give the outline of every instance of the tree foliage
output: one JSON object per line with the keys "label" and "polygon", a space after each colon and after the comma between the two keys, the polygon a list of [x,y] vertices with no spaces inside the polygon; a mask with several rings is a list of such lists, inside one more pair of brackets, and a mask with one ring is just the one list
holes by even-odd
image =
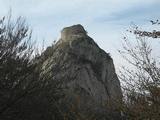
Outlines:
{"label": "tree foliage", "polygon": [[40,72],[37,68],[37,64],[35,61],[36,58],[33,56],[34,48],[32,40],[32,33],[28,26],[27,26],[25,21],[26,20],[21,17],[17,18],[14,22],[10,14],[8,17],[3,17],[0,21],[0,119],[7,120],[20,120],[25,119],[29,120],[42,119],[47,119],[45,120],[51,119],[51,116],[49,111],[51,111],[49,106],[50,106],[49,100],[47,98],[44,94],[45,89],[43,89],[44,85],[44,81],[43,83],[39,78],[39,72]]}
{"label": "tree foliage", "polygon": [[139,30],[138,27],[134,28],[130,30],[129,31],[135,35],[135,43],[133,43],[126,35],[124,38],[123,50],[119,51],[125,60],[129,63],[130,67],[125,67],[123,66],[119,76],[123,84],[124,98],[124,103],[123,110],[124,114],[127,119],[133,119],[144,120],[148,119],[153,120],[158,120],[160,117],[160,62],[159,57],[155,58],[153,55],[153,50],[151,46],[152,45],[147,42],[150,40],[146,38],[150,37],[159,39],[159,33],[157,32],[151,32]]}

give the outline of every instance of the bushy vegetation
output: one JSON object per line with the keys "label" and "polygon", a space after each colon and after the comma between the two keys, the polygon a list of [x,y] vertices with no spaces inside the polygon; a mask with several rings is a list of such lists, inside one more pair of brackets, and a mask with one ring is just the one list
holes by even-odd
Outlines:
{"label": "bushy vegetation", "polygon": [[[157,40],[157,46],[159,39],[160,35],[158,30],[153,30],[153,32],[139,30],[139,27],[133,25],[132,29],[128,30],[129,32],[135,36],[135,39],[129,39],[129,37],[125,36],[124,39],[123,50],[119,51],[122,56],[128,63],[130,67],[123,66],[120,72],[119,78],[120,78],[123,84],[122,86],[123,90],[124,98],[124,106],[122,106],[122,110],[126,119],[133,120],[131,119],[142,120],[159,120],[160,118],[160,65],[159,52],[154,49],[156,48],[152,48],[150,43],[148,42],[154,42],[154,40]],[[159,25],[158,19],[156,22],[151,21],[153,25],[153,23]],[[155,50],[157,54],[158,55],[153,55],[153,50]]]}
{"label": "bushy vegetation", "polygon": [[0,120],[45,120],[51,120],[54,115],[53,112],[56,113],[56,107],[53,107],[54,102],[51,102],[51,97],[49,96],[54,88],[54,85],[52,84],[53,89],[49,90],[47,89],[51,86],[47,86],[43,80],[39,76],[40,71],[38,68],[38,64],[34,61],[38,58],[38,54],[34,53],[34,46],[31,31],[22,17],[20,17],[15,20],[12,19],[11,15],[7,16],[8,17],[3,17],[0,21]]}

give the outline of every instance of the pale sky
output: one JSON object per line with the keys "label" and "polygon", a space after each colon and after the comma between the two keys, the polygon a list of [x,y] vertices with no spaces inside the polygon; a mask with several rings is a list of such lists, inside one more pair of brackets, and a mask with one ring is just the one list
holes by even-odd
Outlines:
{"label": "pale sky", "polygon": [[99,46],[107,52],[110,53],[114,60],[116,67],[123,63],[119,57],[118,51],[116,50],[120,48],[122,39],[126,29],[129,28],[131,23],[133,22],[138,25],[142,27],[149,23],[149,20],[153,20],[160,19],[160,0],[0,0],[0,17],[7,14],[11,8],[13,16],[23,16],[27,19],[27,23],[30,25],[33,30],[33,34],[38,43],[42,43],[42,40],[45,39],[45,45],[47,46],[51,44],[54,40],[59,38],[61,29],[64,27],[76,24],[82,24],[87,31],[90,36],[97,42]]}

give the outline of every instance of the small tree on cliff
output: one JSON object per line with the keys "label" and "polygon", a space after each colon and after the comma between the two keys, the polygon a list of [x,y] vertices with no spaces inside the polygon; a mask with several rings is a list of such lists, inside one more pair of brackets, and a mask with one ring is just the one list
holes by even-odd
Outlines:
{"label": "small tree on cliff", "polygon": [[[147,38],[157,39],[157,41],[160,36],[160,31],[156,30],[153,30],[153,32],[146,31],[140,30],[137,26],[133,26],[135,27],[128,31],[134,34],[136,39],[134,44],[129,38],[125,36],[124,39],[123,50],[119,51],[120,53],[123,57],[129,64],[131,69],[128,68],[123,66],[119,76],[123,84],[124,98],[124,103],[123,109],[125,116],[129,119],[151,119],[158,120],[160,117],[160,61],[159,56],[155,58],[153,55],[151,45],[147,42],[150,40]],[[153,22],[152,20],[152,24],[159,24],[159,22]]]}

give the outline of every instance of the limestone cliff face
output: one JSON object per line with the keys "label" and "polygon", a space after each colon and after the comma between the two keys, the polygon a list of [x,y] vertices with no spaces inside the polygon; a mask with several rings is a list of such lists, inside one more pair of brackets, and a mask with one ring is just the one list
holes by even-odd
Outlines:
{"label": "limestone cliff face", "polygon": [[120,83],[116,74],[112,58],[95,43],[93,39],[88,36],[87,33],[81,25],[75,25],[73,26],[64,28],[61,32],[61,37],[59,41],[54,46],[47,49],[46,52],[50,50],[50,53],[44,61],[42,67],[43,74],[47,74],[53,80],[57,80],[62,81],[62,85],[65,90],[67,91],[68,95],[72,93],[73,96],[79,97],[80,101],[78,104],[81,104],[78,106],[81,106],[96,109],[101,109],[101,107],[96,107],[99,106],[103,106],[110,100],[120,100],[122,96],[121,88],[120,87]]}

